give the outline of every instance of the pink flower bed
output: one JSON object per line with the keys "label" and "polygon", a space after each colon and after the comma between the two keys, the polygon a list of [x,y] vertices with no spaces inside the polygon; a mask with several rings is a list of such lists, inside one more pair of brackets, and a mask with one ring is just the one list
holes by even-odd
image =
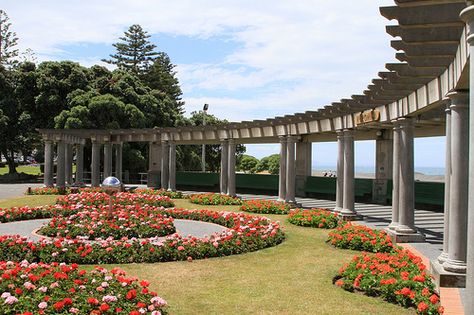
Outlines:
{"label": "pink flower bed", "polygon": [[0,314],[7,314],[31,315],[36,314],[126,314],[132,315],[147,314],[157,315],[166,314],[166,301],[148,288],[149,282],[126,276],[125,272],[117,268],[113,268],[110,272],[103,268],[97,266],[93,271],[80,270],[77,264],[51,263],[53,264],[4,261],[0,261]]}
{"label": "pink flower bed", "polygon": [[[145,204],[158,207],[173,207],[174,205],[170,198],[166,196],[156,195],[137,194],[125,192],[120,192],[113,195],[113,204],[124,205]],[[110,196],[106,193],[102,192],[83,192],[78,194],[71,194],[58,197],[57,203],[61,205],[68,206],[80,204],[81,205],[87,205],[92,206],[105,205],[109,203]]]}

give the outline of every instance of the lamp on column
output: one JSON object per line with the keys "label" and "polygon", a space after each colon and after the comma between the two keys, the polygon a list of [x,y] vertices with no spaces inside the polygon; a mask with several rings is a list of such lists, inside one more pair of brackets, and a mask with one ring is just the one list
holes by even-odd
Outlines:
{"label": "lamp on column", "polygon": [[[206,145],[204,144],[202,144],[202,172],[205,172],[206,170],[206,164],[205,151]],[[209,107],[209,104],[205,103],[203,107],[203,126],[206,126],[206,119],[207,111]]]}

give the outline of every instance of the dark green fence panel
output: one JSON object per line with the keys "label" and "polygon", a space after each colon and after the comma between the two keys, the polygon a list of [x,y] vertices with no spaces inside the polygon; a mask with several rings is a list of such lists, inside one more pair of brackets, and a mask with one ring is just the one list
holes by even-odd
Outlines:
{"label": "dark green fence panel", "polygon": [[415,203],[420,204],[424,204],[444,206],[444,183],[440,182],[421,182],[417,181],[415,184]]}
{"label": "dark green fence panel", "polygon": [[236,188],[250,189],[271,190],[278,190],[279,186],[279,175],[273,175],[251,174],[236,174]]}
{"label": "dark green fence panel", "polygon": [[187,172],[176,172],[176,184],[179,186],[194,186],[199,187],[197,186],[213,187],[219,184],[219,174],[217,173]]}
{"label": "dark green fence panel", "polygon": [[307,179],[305,187],[305,192],[311,193],[326,194],[331,194],[335,195],[336,193],[336,178],[332,177],[307,177]]}
{"label": "dark green fence panel", "polygon": [[364,196],[368,196],[371,197],[372,195],[373,183],[373,179],[357,178],[355,180],[355,196],[360,197]]}

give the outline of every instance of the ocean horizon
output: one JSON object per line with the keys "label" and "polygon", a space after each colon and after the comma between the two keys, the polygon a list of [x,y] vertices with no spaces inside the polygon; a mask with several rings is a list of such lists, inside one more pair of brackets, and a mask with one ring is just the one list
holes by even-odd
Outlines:
{"label": "ocean horizon", "polygon": [[[415,166],[415,172],[418,173],[426,175],[444,175],[445,171],[445,167],[425,167],[421,166],[419,167]],[[375,174],[375,166],[355,166],[355,172],[358,173],[362,173]],[[312,171],[325,171],[330,172],[328,171],[335,172],[336,170],[336,165],[320,165],[312,168]]]}

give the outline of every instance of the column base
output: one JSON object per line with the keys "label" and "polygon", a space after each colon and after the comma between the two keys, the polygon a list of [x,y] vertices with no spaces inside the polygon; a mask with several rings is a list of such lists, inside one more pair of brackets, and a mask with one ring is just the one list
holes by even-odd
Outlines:
{"label": "column base", "polygon": [[293,209],[302,207],[302,204],[299,203],[295,201],[283,201],[290,206],[290,209]]}
{"label": "column base", "polygon": [[448,261],[448,253],[442,252],[437,258],[437,262],[441,264],[443,264],[447,259]]}
{"label": "column base", "polygon": [[338,213],[342,211],[342,207],[340,207],[336,206],[333,211],[334,213]]}
{"label": "column base", "polygon": [[391,239],[393,243],[415,243],[424,242],[425,240],[425,235],[422,234],[418,232],[412,233],[402,233],[397,230],[396,231],[386,228],[385,230]]}
{"label": "column base", "polygon": [[464,274],[450,272],[445,270],[442,264],[437,261],[430,261],[430,272],[433,277],[433,280],[437,289],[442,287],[459,288],[464,288],[466,285],[466,275]]}
{"label": "column base", "polygon": [[149,170],[147,176],[147,187],[150,188],[160,188],[161,186],[161,171],[159,171]]}
{"label": "column base", "polygon": [[443,264],[442,266],[446,271],[458,274],[466,274],[467,266],[466,262],[464,261],[455,260],[451,259],[448,258]]}
{"label": "column base", "polygon": [[342,212],[338,212],[338,216],[344,221],[353,221],[362,220],[363,218],[364,217],[355,212],[344,212],[344,210],[340,211]]}
{"label": "column base", "polygon": [[395,229],[396,232],[402,234],[413,234],[417,233],[417,230],[413,227],[412,227],[405,225],[398,225]]}
{"label": "column base", "polygon": [[393,222],[388,225],[388,229],[392,230],[396,230],[396,229],[399,225],[399,223],[397,222]]}

